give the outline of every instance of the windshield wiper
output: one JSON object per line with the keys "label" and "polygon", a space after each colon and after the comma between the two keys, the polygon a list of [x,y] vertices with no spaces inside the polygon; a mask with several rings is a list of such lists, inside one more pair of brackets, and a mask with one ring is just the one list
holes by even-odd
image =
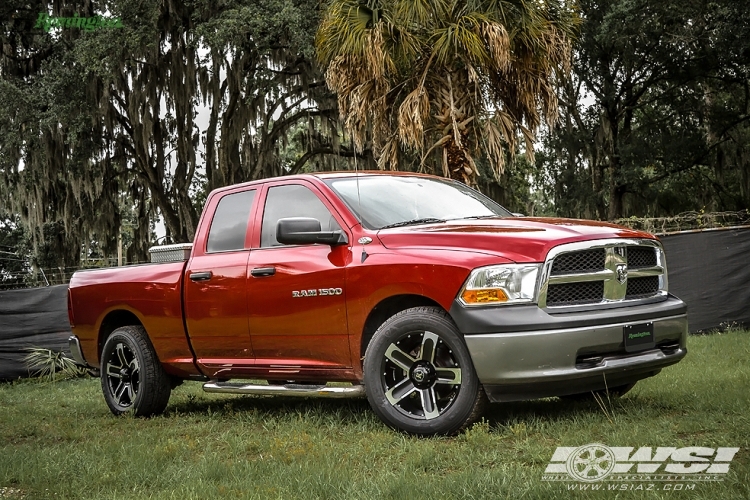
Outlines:
{"label": "windshield wiper", "polygon": [[497,214],[492,214],[488,215],[481,215],[471,216],[461,217],[454,220],[469,219],[476,219],[499,218],[507,217]]}
{"label": "windshield wiper", "polygon": [[387,225],[379,228],[379,230],[390,228],[400,227],[418,224],[431,223],[439,223],[446,222],[445,220],[436,218],[421,218],[419,219],[414,219]]}

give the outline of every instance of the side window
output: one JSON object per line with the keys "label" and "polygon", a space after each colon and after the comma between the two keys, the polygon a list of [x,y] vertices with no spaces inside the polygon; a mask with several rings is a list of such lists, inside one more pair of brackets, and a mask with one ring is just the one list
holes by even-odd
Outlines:
{"label": "side window", "polygon": [[207,246],[207,252],[218,252],[244,249],[245,238],[249,220],[250,213],[256,190],[251,190],[223,196],[216,209],[210,228]]}
{"label": "side window", "polygon": [[261,248],[281,246],[276,237],[276,226],[279,219],[291,217],[311,217],[320,221],[322,231],[331,231],[341,229],[329,210],[311,190],[305,186],[299,185],[274,186],[268,190],[263,217],[261,236]]}

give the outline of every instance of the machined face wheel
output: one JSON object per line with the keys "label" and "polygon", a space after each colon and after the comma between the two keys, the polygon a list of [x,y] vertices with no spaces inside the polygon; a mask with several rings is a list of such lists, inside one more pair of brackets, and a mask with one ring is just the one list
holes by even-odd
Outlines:
{"label": "machined face wheel", "polygon": [[106,377],[107,386],[114,402],[119,406],[123,408],[128,408],[134,404],[137,395],[140,387],[140,366],[136,356],[129,346],[122,342],[118,342],[106,361],[104,377]]}
{"label": "machined face wheel", "polygon": [[460,389],[462,377],[462,371],[458,360],[445,342],[435,333],[428,331],[414,331],[404,335],[398,340],[387,347],[382,362],[382,382],[386,399],[398,411],[412,418],[429,420],[439,417],[453,404]]}
{"label": "machined face wheel", "polygon": [[363,365],[365,391],[371,407],[386,424],[396,429],[418,435],[455,434],[479,418],[486,399],[474,369],[471,357],[462,335],[449,315],[439,307],[422,306],[406,309],[393,315],[378,328],[366,348]]}
{"label": "machined face wheel", "polygon": [[148,416],[160,413],[166,408],[172,388],[172,381],[163,368],[144,328],[140,326],[128,325],[114,330],[108,337],[103,346],[101,354],[101,386],[106,403],[113,414],[119,415],[130,411],[137,416]]}

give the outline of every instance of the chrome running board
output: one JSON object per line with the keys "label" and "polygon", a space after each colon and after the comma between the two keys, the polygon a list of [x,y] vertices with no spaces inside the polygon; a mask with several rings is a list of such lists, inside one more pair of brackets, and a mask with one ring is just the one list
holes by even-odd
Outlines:
{"label": "chrome running board", "polygon": [[356,385],[340,387],[336,387],[324,385],[300,384],[272,385],[248,384],[221,382],[214,380],[203,384],[203,391],[211,393],[246,394],[257,395],[278,395],[308,397],[341,398],[356,398],[365,396],[365,389],[363,385]]}

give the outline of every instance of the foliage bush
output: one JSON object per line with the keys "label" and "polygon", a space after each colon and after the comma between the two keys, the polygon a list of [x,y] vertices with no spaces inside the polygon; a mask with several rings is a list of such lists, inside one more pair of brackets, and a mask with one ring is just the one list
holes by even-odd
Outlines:
{"label": "foliage bush", "polygon": [[47,381],[80,377],[86,374],[86,370],[78,365],[74,360],[66,356],[65,353],[45,348],[33,347],[28,349],[28,353],[23,358],[30,372],[35,376]]}

